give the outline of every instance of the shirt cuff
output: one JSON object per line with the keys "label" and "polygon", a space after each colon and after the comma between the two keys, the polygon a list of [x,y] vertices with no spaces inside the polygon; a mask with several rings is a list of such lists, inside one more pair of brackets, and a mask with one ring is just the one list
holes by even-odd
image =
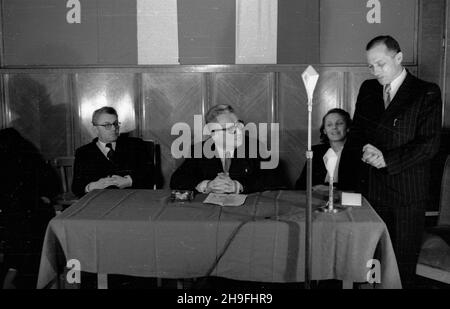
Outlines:
{"label": "shirt cuff", "polygon": [[125,178],[129,181],[128,182],[125,187],[131,187],[133,183],[132,179],[130,175],[127,175],[123,177]]}
{"label": "shirt cuff", "polygon": [[91,192],[89,190],[89,186],[90,184],[91,183],[87,184],[84,191],[85,191],[85,193]]}
{"label": "shirt cuff", "polygon": [[235,193],[241,193],[243,191],[243,187],[241,183],[238,181],[234,180],[234,181],[236,185],[236,189]]}
{"label": "shirt cuff", "polygon": [[205,180],[201,182],[196,186],[196,190],[201,193],[206,193],[207,186],[209,182],[209,180]]}

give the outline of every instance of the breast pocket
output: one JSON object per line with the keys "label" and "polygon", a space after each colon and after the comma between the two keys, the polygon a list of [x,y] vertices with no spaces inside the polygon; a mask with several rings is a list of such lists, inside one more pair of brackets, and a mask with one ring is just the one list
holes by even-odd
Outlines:
{"label": "breast pocket", "polygon": [[408,115],[399,117],[393,119],[391,128],[393,135],[393,140],[394,144],[399,145],[405,144],[414,139],[416,128],[416,122],[414,117],[407,117],[413,115]]}

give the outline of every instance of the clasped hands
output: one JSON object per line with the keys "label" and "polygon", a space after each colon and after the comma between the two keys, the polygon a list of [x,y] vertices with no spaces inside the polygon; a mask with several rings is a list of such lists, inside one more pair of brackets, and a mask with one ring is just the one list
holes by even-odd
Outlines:
{"label": "clasped hands", "polygon": [[95,182],[91,182],[88,186],[88,190],[90,191],[96,189],[104,189],[111,186],[115,186],[121,189],[131,186],[131,178],[129,177],[124,177],[116,175],[111,175],[113,176],[101,178]]}
{"label": "clasped hands", "polygon": [[386,167],[386,163],[384,159],[383,153],[377,148],[374,146],[370,144],[366,144],[363,148],[363,152],[362,161],[378,169]]}
{"label": "clasped hands", "polygon": [[215,193],[235,193],[237,190],[237,182],[232,180],[227,173],[219,173],[216,177],[216,178],[208,182],[206,189],[207,194],[211,192]]}

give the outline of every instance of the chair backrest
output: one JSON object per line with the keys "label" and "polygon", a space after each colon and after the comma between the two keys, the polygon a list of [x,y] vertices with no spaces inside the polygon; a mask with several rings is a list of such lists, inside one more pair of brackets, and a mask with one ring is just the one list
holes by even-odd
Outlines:
{"label": "chair backrest", "polygon": [[154,141],[152,140],[144,140],[146,151],[148,155],[148,163],[153,165],[154,169],[155,175],[153,175],[154,187],[152,188],[157,189],[162,188],[163,184],[163,179],[161,169],[161,156],[160,145]]}
{"label": "chair backrest", "polygon": [[440,208],[438,223],[439,226],[443,225],[450,226],[450,154],[446,160],[443,173],[441,185]]}
{"label": "chair backrest", "polygon": [[52,164],[57,171],[59,175],[60,176],[63,193],[67,193],[71,191],[71,185],[73,177],[73,167],[75,158],[72,156],[69,156],[65,157],[59,157],[55,158],[52,162]]}

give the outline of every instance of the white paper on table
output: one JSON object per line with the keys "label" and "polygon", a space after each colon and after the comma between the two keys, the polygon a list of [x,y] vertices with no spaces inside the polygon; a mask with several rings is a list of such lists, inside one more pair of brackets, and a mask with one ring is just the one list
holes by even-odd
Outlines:
{"label": "white paper on table", "polygon": [[334,173],[336,166],[338,158],[337,154],[336,154],[332,148],[329,148],[327,152],[325,154],[323,158],[328,174],[330,178],[334,178]]}
{"label": "white paper on table", "polygon": [[246,199],[247,195],[241,194],[227,194],[213,193],[209,193],[207,197],[203,202],[203,203],[207,203],[212,204],[223,206],[240,206],[244,204]]}
{"label": "white paper on table", "polygon": [[342,192],[341,200],[341,204],[347,206],[362,206],[362,195],[358,193],[354,193]]}

